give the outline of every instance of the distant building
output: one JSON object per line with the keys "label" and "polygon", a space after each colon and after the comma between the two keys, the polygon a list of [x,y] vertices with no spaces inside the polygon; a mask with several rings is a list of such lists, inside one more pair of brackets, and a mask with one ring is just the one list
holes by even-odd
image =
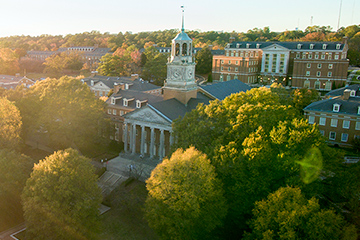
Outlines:
{"label": "distant building", "polygon": [[110,53],[111,49],[109,48],[100,48],[97,46],[90,47],[88,46],[81,46],[79,47],[70,47],[60,48],[56,51],[28,51],[26,56],[24,58],[30,59],[34,60],[45,61],[45,59],[53,55],[59,54],[63,52],[74,52],[79,53],[82,59],[83,63],[87,63],[91,65],[99,63],[102,56],[107,55],[105,54]]}
{"label": "distant building", "polygon": [[347,147],[351,147],[354,138],[360,138],[360,85],[351,85],[351,86],[338,89],[332,91],[327,94],[328,99],[315,102],[304,108],[304,111],[309,123],[312,124],[316,123],[319,127],[321,133],[327,140],[329,144]]}
{"label": "distant building", "polygon": [[225,49],[225,55],[213,56],[213,80],[226,81],[237,78],[246,83],[252,84],[256,83],[265,84],[270,84],[274,82],[278,82],[294,88],[301,88],[305,87],[314,89],[327,91],[331,90],[333,84],[338,87],[345,85],[347,78],[347,71],[349,63],[347,56],[348,45],[345,37],[344,42],[232,42],[228,44]]}
{"label": "distant building", "polygon": [[25,76],[24,77],[8,75],[0,75],[0,87],[8,90],[10,89],[14,89],[19,85],[23,85],[23,86],[28,88],[37,82]]}

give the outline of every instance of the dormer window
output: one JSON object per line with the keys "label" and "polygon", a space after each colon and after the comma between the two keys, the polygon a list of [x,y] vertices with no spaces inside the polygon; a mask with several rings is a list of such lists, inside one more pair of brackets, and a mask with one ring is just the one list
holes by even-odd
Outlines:
{"label": "dormer window", "polygon": [[128,101],[125,97],[123,100],[123,106],[127,106],[126,107],[128,106]]}
{"label": "dormer window", "polygon": [[115,105],[116,101],[116,99],[112,97],[111,100],[111,104],[114,105]]}
{"label": "dormer window", "polygon": [[340,108],[340,104],[335,103],[334,105],[333,103],[333,112],[339,112]]}
{"label": "dormer window", "polygon": [[237,43],[236,46],[236,48],[240,48],[241,44],[239,43]]}
{"label": "dormer window", "polygon": [[91,80],[91,86],[94,86],[94,82],[95,81]]}
{"label": "dormer window", "polygon": [[314,44],[310,44],[310,49],[313,49],[314,48]]}
{"label": "dormer window", "polygon": [[327,48],[327,44],[323,44],[322,49],[326,50],[325,49]]}
{"label": "dormer window", "polygon": [[338,51],[341,47],[341,44],[336,44],[336,48]]}
{"label": "dormer window", "polygon": [[355,90],[351,90],[350,93],[350,97],[355,97],[356,93],[356,91]]}
{"label": "dormer window", "polygon": [[260,44],[256,44],[256,47],[257,49],[260,48]]}
{"label": "dormer window", "polygon": [[248,42],[246,45],[246,48],[249,48],[250,46],[250,44]]}
{"label": "dormer window", "polygon": [[141,108],[141,101],[140,100],[136,100],[136,108]]}
{"label": "dormer window", "polygon": [[301,49],[302,44],[298,44],[297,47],[297,49]]}
{"label": "dormer window", "polygon": [[360,115],[360,106],[358,106],[358,113],[356,114]]}
{"label": "dormer window", "polygon": [[125,84],[125,89],[128,90],[129,88],[129,84]]}

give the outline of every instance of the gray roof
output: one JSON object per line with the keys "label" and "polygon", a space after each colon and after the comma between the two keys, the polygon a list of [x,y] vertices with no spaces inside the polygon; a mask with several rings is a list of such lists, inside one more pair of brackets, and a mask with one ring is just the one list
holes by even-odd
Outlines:
{"label": "gray roof", "polygon": [[[233,42],[228,44],[227,48],[236,48],[240,49],[247,48],[247,44],[249,44],[249,49],[258,49],[256,48],[262,49],[274,44],[276,44],[289,49],[294,50],[323,50],[323,44],[326,44],[326,50],[343,50],[345,44],[340,42],[252,42],[246,41],[244,42]],[[341,44],[340,49],[336,49],[336,44]],[[298,49],[298,44],[301,44],[301,49]],[[313,49],[309,49],[311,44],[313,44]],[[259,44],[259,47],[257,47],[257,44]]]}
{"label": "gray roof", "polygon": [[251,87],[237,79],[233,79],[233,80],[223,82],[219,82],[211,85],[204,85],[206,86],[201,85],[199,86],[201,90],[205,92],[205,94],[208,94],[219,100],[222,100],[234,93],[243,92],[245,92],[251,89]]}
{"label": "gray roof", "polygon": [[347,100],[344,100],[342,96],[338,96],[333,98],[322,100],[312,103],[306,107],[305,106],[304,111],[313,111],[327,113],[334,113],[333,110],[333,106],[334,104],[338,104],[340,105],[340,109],[338,113],[346,114],[351,115],[358,115],[358,108],[360,105],[360,98],[356,97],[351,97]]}
{"label": "gray roof", "polygon": [[353,84],[355,85],[351,85],[337,89],[333,90],[329,92],[324,96],[329,97],[331,97],[342,96],[344,91],[344,90],[348,89],[357,91],[356,92],[356,96],[360,97],[360,84]]}
{"label": "gray roof", "polygon": [[134,100],[128,102],[128,108],[136,108],[136,100],[144,101],[148,104],[159,102],[163,100],[163,97],[161,96],[151,94],[137,91],[135,90],[121,90],[117,93],[112,95],[106,102],[110,105],[111,105],[111,99],[114,98],[118,100],[115,100],[115,105],[122,106],[123,106],[123,100],[124,98],[128,99],[132,99]]}
{"label": "gray roof", "polygon": [[157,89],[162,88],[158,86],[150,83],[148,81],[144,81],[139,79],[131,80],[131,77],[112,77],[96,75],[96,76],[92,77],[84,78],[84,82],[90,85],[91,80],[93,80],[95,85],[96,84],[100,81],[110,88],[113,88],[115,83],[118,84],[131,84],[130,88],[131,90],[142,91],[148,91]]}

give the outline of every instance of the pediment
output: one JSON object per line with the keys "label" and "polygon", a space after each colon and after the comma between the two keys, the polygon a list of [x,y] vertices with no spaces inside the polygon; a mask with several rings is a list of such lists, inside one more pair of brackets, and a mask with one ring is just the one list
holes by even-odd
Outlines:
{"label": "pediment", "polygon": [[100,81],[95,84],[94,85],[92,88],[94,89],[105,90],[110,90],[110,88],[105,84],[101,81]]}
{"label": "pediment", "polygon": [[264,48],[263,47],[263,51],[289,51],[291,50],[287,48],[282,46],[275,43],[273,44],[272,44]]}
{"label": "pediment", "polygon": [[141,108],[129,113],[124,116],[125,119],[150,123],[166,125],[172,124],[167,119],[160,115],[152,109],[147,106],[142,108]]}

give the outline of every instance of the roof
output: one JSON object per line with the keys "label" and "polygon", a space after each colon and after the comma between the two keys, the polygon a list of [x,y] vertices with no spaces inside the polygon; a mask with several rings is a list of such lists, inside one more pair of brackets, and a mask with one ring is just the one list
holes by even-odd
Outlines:
{"label": "roof", "polygon": [[219,82],[211,85],[204,85],[206,86],[201,85],[199,86],[200,90],[204,92],[205,94],[210,95],[213,99],[215,98],[219,100],[222,100],[234,93],[243,92],[245,92],[251,89],[251,87],[237,79],[233,79],[233,80],[223,82]]}
{"label": "roof", "polygon": [[131,80],[131,77],[112,77],[96,75],[97,76],[82,79],[83,81],[89,85],[91,85],[91,81],[94,81],[94,85],[100,81],[106,85],[107,87],[112,88],[114,87],[114,84],[131,84],[130,90],[142,91],[148,91],[162,88],[158,86],[150,83],[148,81],[144,81],[140,79]]}
{"label": "roof", "polygon": [[[233,42],[228,44],[226,48],[236,48],[240,49],[244,48],[255,49],[261,49],[265,48],[274,44],[276,44],[289,49],[294,50],[323,50],[323,44],[326,44],[326,50],[343,50],[345,44],[341,42],[253,42],[246,41],[242,42]],[[337,44],[340,44],[340,49],[336,49]],[[300,49],[298,49],[298,44],[302,45]],[[310,49],[310,45],[314,46],[312,47],[314,48]]]}
{"label": "roof", "polygon": [[181,31],[181,32],[177,34],[177,36],[172,40],[175,41],[179,41],[177,40],[186,41],[192,41],[192,39],[183,31]]}
{"label": "roof", "polygon": [[143,102],[144,100],[148,104],[159,102],[163,100],[163,97],[161,96],[151,94],[137,91],[133,90],[121,90],[117,93],[112,95],[112,96],[105,102],[112,106],[111,101],[112,97],[113,98],[117,99],[115,101],[115,105],[119,106],[123,106],[123,100],[121,99],[132,99],[134,100],[128,102],[128,108],[136,108],[136,101],[138,100]]}
{"label": "roof", "polygon": [[180,117],[184,117],[186,113],[191,111],[193,108],[188,107],[181,103],[181,102],[174,98],[173,98],[171,99],[170,99],[155,103],[151,104],[150,105],[149,107],[165,116],[172,121]]}
{"label": "roof", "polygon": [[344,90],[348,89],[357,91],[356,92],[356,96],[360,97],[360,84],[353,84],[355,85],[351,85],[337,89],[331,91],[324,95],[327,97],[331,97],[342,96],[344,91]]}
{"label": "roof", "polygon": [[338,113],[346,114],[351,115],[358,115],[358,108],[360,105],[360,98],[356,97],[351,97],[347,100],[344,100],[342,96],[338,96],[333,98],[322,100],[312,103],[306,107],[305,106],[304,111],[312,111],[328,113],[334,113],[333,109],[333,105],[335,104],[339,104],[340,105],[340,109]]}

